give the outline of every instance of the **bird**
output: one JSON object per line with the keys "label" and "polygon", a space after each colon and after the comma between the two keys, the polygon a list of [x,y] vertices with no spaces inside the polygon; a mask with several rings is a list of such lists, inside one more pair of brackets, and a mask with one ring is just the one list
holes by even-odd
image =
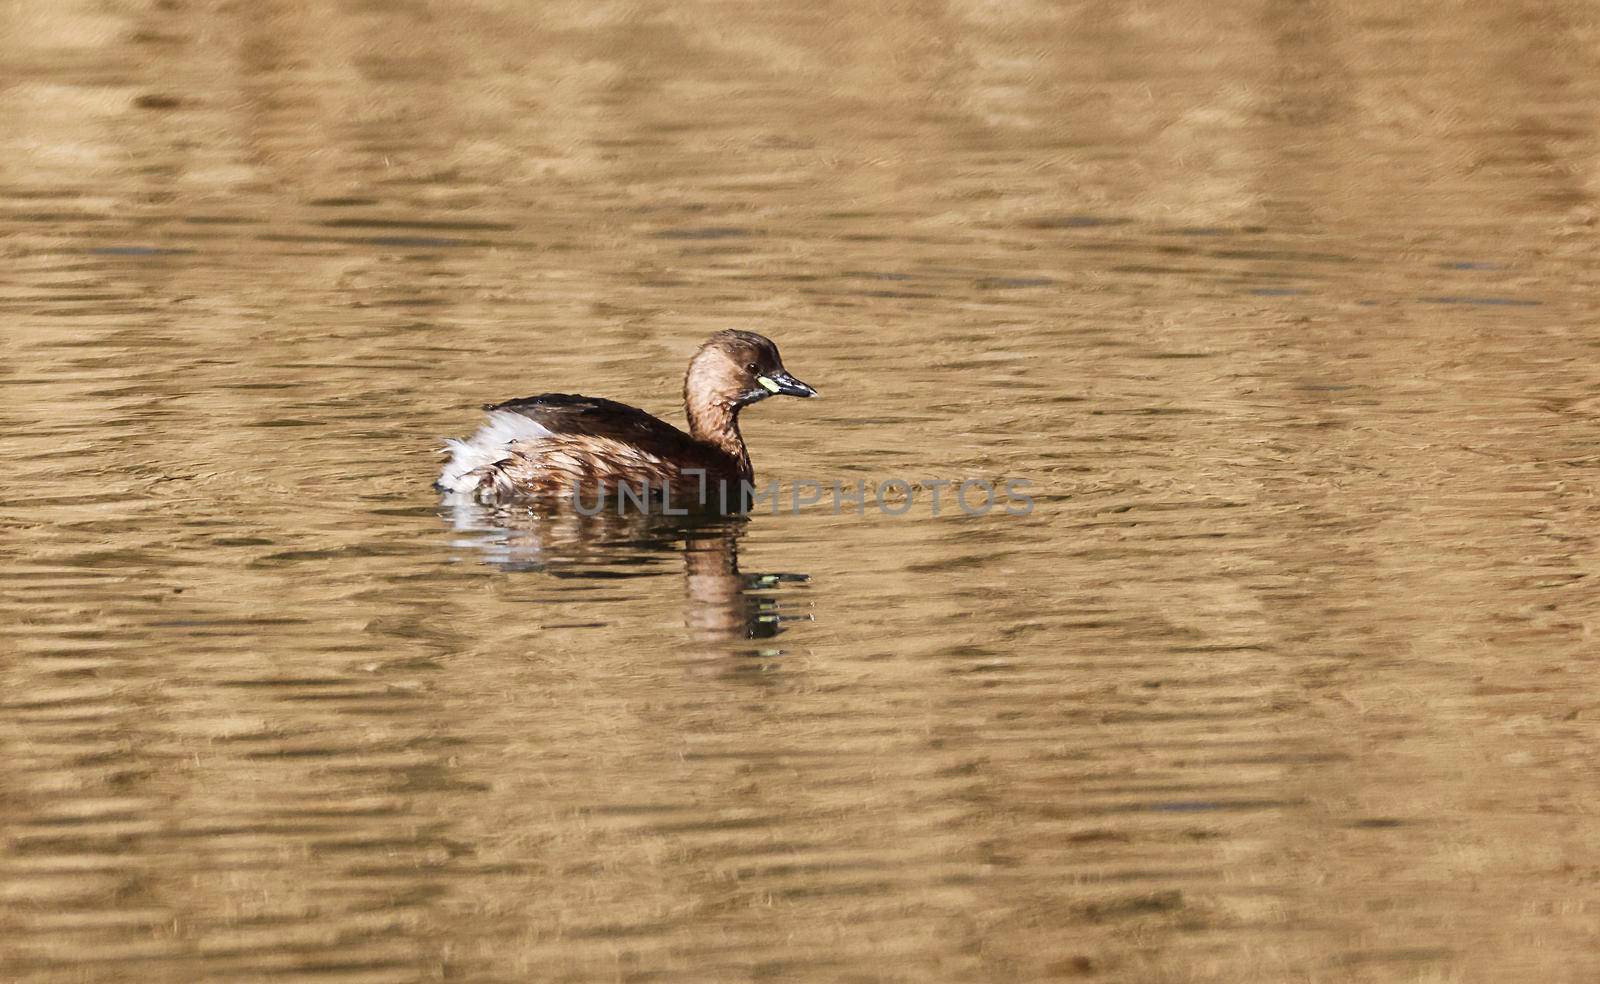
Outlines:
{"label": "bird", "polygon": [[434,487],[450,501],[493,504],[570,499],[581,508],[610,496],[620,503],[629,495],[637,503],[664,501],[674,507],[737,512],[755,473],[737,422],[742,409],[773,396],[818,397],[817,390],[787,372],[775,342],[759,333],[729,329],[712,335],[691,358],[683,385],[688,433],[642,410],[609,399],[554,392],[483,406],[488,420],[469,438],[447,440],[442,452],[449,456]]}

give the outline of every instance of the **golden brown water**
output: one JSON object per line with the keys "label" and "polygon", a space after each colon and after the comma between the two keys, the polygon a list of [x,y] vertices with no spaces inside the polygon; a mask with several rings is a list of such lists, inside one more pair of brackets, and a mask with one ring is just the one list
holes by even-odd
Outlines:
{"label": "golden brown water", "polygon": [[[1600,18],[1585,3],[820,3],[33,3],[0,7],[0,576],[0,979],[23,982],[408,981],[1593,981],[1600,975],[1600,798],[1595,781],[1596,267]],[[824,402],[772,401],[746,415],[758,471],[788,479],[1031,477],[1038,500],[1029,517],[767,515],[711,527],[519,522],[440,512],[431,489],[438,438],[474,427],[477,403],[555,389],[624,398],[675,420],[683,362],[711,329],[769,332]]]}

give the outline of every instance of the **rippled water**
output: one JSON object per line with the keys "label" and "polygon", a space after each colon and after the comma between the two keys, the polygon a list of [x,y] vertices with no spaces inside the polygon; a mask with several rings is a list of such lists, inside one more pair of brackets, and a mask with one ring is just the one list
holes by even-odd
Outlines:
{"label": "rippled water", "polygon": [[[1600,975],[1594,664],[1596,537],[1595,239],[1600,23],[1583,4],[1088,3],[764,6],[711,3],[17,3],[0,11],[0,578],[0,976],[9,981],[1341,981],[1591,981]],[[507,518],[441,510],[431,490],[438,439],[473,428],[479,403],[556,389],[623,398],[676,421],[683,363],[705,334],[729,326],[768,332],[823,402],[772,401],[746,415],[758,473],[785,481],[1028,477],[1036,487],[1030,516],[787,514],[694,525]]]}

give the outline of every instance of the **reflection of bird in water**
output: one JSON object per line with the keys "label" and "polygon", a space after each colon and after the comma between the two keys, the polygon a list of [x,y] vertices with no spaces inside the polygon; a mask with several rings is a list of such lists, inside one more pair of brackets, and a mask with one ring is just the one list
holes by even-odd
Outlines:
{"label": "reflection of bird in water", "polygon": [[[560,578],[610,578],[659,574],[642,568],[650,556],[683,552],[687,602],[685,620],[691,638],[704,642],[770,639],[782,631],[783,622],[810,617],[780,614],[779,591],[786,585],[808,582],[807,575],[791,573],[741,573],[738,564],[738,543],[749,526],[746,517],[665,516],[644,513],[585,515],[571,509],[509,509],[454,503],[444,512],[456,531],[466,535],[456,544],[473,548],[485,562],[506,571],[537,571]],[[632,573],[618,574],[618,566]]]}
{"label": "reflection of bird in water", "polygon": [[782,631],[782,622],[794,618],[780,614],[776,591],[783,583],[808,581],[807,575],[790,573],[742,574],[738,569],[737,547],[745,521],[739,520],[736,525],[723,524],[720,530],[685,531],[685,566],[689,604],[686,620],[693,636],[706,640],[741,638],[756,639],[772,638]]}

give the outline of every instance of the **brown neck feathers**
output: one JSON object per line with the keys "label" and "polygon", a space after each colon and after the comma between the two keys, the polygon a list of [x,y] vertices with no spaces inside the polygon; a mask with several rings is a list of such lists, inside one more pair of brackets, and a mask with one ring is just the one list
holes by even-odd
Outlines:
{"label": "brown neck feathers", "polygon": [[707,344],[691,360],[685,379],[684,398],[691,436],[697,440],[720,450],[733,459],[742,478],[749,478],[752,474],[751,462],[738,426],[739,401],[743,385],[738,365],[716,346]]}
{"label": "brown neck feathers", "polygon": [[691,436],[700,441],[720,449],[735,460],[743,477],[750,477],[752,473],[750,458],[738,426],[738,408],[730,403],[696,394],[692,390],[686,394],[686,407]]}

